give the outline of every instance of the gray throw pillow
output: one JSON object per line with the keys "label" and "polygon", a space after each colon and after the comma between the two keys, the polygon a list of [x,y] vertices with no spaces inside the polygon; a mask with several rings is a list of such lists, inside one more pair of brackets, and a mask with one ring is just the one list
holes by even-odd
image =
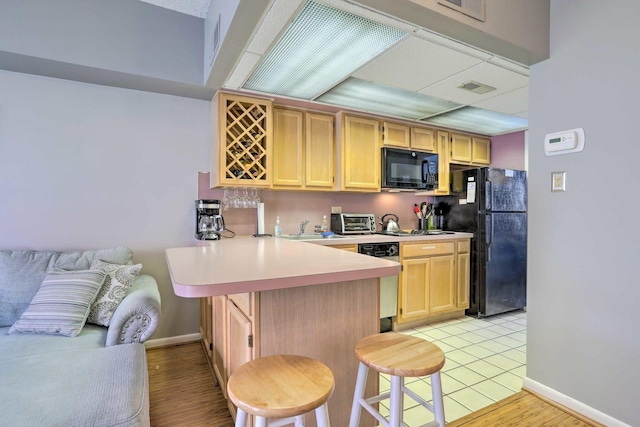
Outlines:
{"label": "gray throw pillow", "polygon": [[89,268],[105,272],[107,275],[103,285],[91,307],[87,322],[108,327],[111,319],[116,309],[125,296],[141,269],[142,264],[130,265],[125,265],[113,264],[98,260],[94,260]]}
{"label": "gray throw pillow", "polygon": [[47,273],[38,291],[25,311],[9,330],[9,334],[17,334],[22,333],[37,334],[62,335],[72,337],[77,336],[81,331],[86,321],[91,304],[96,297],[106,277],[106,273],[96,270],[79,270],[75,271],[51,271]]}

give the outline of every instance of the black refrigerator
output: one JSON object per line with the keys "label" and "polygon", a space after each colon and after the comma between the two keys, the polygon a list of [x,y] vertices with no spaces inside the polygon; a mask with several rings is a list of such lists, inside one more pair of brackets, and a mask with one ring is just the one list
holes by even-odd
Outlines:
{"label": "black refrigerator", "polygon": [[489,316],[519,309],[526,307],[527,241],[527,184],[525,171],[488,168],[480,168],[451,172],[450,195],[438,205],[444,216],[444,229],[448,230],[469,232],[474,234],[471,244],[470,307],[465,314],[481,317]]}

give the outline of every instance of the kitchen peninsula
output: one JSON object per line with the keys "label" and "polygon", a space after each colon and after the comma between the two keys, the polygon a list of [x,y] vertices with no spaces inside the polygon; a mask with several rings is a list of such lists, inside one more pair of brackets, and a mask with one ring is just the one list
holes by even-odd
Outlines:
{"label": "kitchen peninsula", "polygon": [[[329,402],[329,412],[332,425],[347,425],[358,365],[354,350],[357,341],[361,338],[379,331],[379,277],[397,275],[401,271],[399,263],[314,244],[273,238],[236,238],[217,241],[201,247],[170,248],[165,251],[175,294],[186,297],[203,297],[203,316],[210,316],[211,330],[201,330],[215,372],[224,392],[227,379],[239,365],[251,359],[276,354],[299,354],[320,360],[332,370],[336,381],[335,391]],[[372,377],[367,389],[372,393],[377,390],[377,379]],[[366,425],[374,425],[374,419],[368,416]],[[316,425],[312,417],[308,417],[307,425]]]}

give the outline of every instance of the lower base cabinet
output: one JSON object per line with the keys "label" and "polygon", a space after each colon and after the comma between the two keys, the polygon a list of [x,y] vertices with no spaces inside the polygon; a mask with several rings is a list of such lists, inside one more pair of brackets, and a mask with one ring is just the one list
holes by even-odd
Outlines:
{"label": "lower base cabinet", "polygon": [[402,329],[402,325],[410,323],[412,327],[420,322],[427,323],[433,319],[440,319],[443,314],[459,312],[469,307],[469,240],[408,242],[400,244],[400,260],[402,264],[402,270],[399,282],[399,308],[395,323],[398,329]]}

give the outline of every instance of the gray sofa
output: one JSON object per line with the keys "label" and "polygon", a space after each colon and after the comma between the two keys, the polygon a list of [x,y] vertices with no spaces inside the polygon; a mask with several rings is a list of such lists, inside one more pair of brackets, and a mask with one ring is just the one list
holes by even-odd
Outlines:
{"label": "gray sofa", "polygon": [[147,360],[143,343],[156,331],[160,316],[160,297],[156,282],[150,275],[138,275],[123,296],[123,300],[113,309],[108,327],[85,323],[77,336],[65,336],[29,330],[13,331],[10,326],[18,323],[43,284],[43,280],[51,271],[88,270],[95,260],[114,264],[131,265],[133,255],[130,249],[122,247],[92,251],[72,252],[0,250],[0,426],[150,426]]}

